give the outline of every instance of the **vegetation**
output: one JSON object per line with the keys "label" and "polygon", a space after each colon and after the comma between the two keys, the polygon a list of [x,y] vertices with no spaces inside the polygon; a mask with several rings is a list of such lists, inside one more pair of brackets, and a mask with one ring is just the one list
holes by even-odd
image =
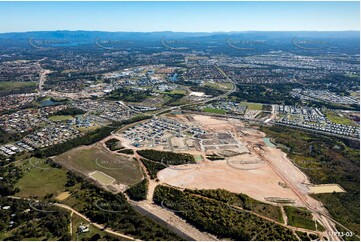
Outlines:
{"label": "vegetation", "polygon": [[158,162],[156,162],[141,158],[141,161],[147,169],[148,171],[149,176],[150,174],[151,179],[156,179],[157,177],[157,173],[161,170],[166,168],[166,166],[165,165]]}
{"label": "vegetation", "polygon": [[53,115],[55,116],[51,116],[50,115],[49,120],[54,121],[66,121],[74,119],[75,118],[69,115]]}
{"label": "vegetation", "polygon": [[316,194],[311,195],[322,202],[334,219],[351,229],[354,233],[358,234],[360,229],[360,206],[359,202],[360,198],[360,189],[359,185],[360,181],[360,158],[359,142],[350,141],[334,137],[330,137],[289,128],[276,126],[270,127],[262,127],[262,131],[266,132],[267,136],[272,138],[277,143],[284,147],[284,150],[295,164],[303,170],[310,178],[311,182],[315,184],[334,183],[341,185],[346,191],[345,193]]}
{"label": "vegetation", "polygon": [[71,107],[64,109],[59,111],[54,114],[57,115],[67,115],[72,116],[81,115],[85,113],[83,110],[76,108],[69,108]]}
{"label": "vegetation", "polygon": [[129,155],[133,155],[134,154],[134,150],[132,149],[122,149],[117,152],[119,153],[128,154]]}
{"label": "vegetation", "polygon": [[114,138],[107,140],[105,143],[106,146],[109,150],[114,151],[124,148],[121,144],[121,143],[118,139]]}
{"label": "vegetation", "polygon": [[292,226],[309,229],[312,230],[316,230],[315,221],[313,220],[311,212],[306,210],[302,208],[293,207],[289,206],[285,206],[284,209],[286,214],[288,218],[288,224]]}
{"label": "vegetation", "polygon": [[247,106],[248,109],[253,110],[261,110],[263,109],[263,105],[258,103],[242,102],[239,104],[242,106]]}
{"label": "vegetation", "polygon": [[264,103],[268,104],[269,103],[290,105],[294,105],[300,102],[299,98],[294,98],[289,94],[292,89],[300,86],[300,84],[260,84],[256,85],[252,84],[240,84],[236,86],[238,87],[239,91],[233,93],[229,96],[234,98],[238,101],[243,101],[260,103]]}
{"label": "vegetation", "polygon": [[[154,195],[154,202],[160,205],[166,206],[170,209],[177,211],[177,215],[181,217],[194,226],[203,231],[205,231],[215,235],[221,239],[238,240],[250,240],[254,238],[257,240],[296,240],[296,239],[291,230],[277,224],[265,220],[249,212],[237,210],[227,205],[227,203],[203,197],[196,194],[192,194],[189,190],[183,192],[174,188],[161,186],[157,186]],[[165,201],[171,201],[169,204]]]}
{"label": "vegetation", "polygon": [[103,231],[92,225],[88,225],[89,231],[90,232],[84,233],[83,233],[77,230],[81,224],[84,225],[90,224],[87,221],[75,214],[73,214],[71,219],[73,232],[72,241],[115,241],[122,240],[122,238],[113,236]]}
{"label": "vegetation", "polygon": [[215,154],[208,154],[210,155],[206,155],[206,157],[207,159],[212,161],[219,160],[224,160],[225,158],[219,155]]}
{"label": "vegetation", "polygon": [[264,203],[251,198],[244,194],[239,194],[233,193],[223,189],[209,190],[192,190],[186,189],[187,193],[197,194],[201,195],[201,196],[217,200],[229,204],[227,205],[238,207],[246,210],[255,212],[256,213],[273,219],[282,223],[283,221],[281,211],[279,207]]}
{"label": "vegetation", "polygon": [[[193,82],[192,84],[191,89],[194,92],[203,92],[207,95],[218,96],[223,94],[227,91],[224,90],[221,90],[207,85],[201,86],[195,86]],[[188,84],[190,83],[186,82],[184,83]]]}
{"label": "vegetation", "polygon": [[173,106],[179,105],[182,104],[182,98],[186,96],[184,94],[180,94],[174,93],[176,94],[169,94],[171,93],[167,94],[162,98],[165,100],[164,105]]}
{"label": "vegetation", "polygon": [[127,201],[123,194],[114,194],[103,190],[83,180],[71,191],[72,195],[71,197],[63,201],[64,202],[89,218],[96,223],[103,224],[107,227],[138,239],[151,241],[160,240],[166,241],[183,240],[181,238],[166,228],[158,224],[152,220],[140,214],[132,208],[132,207]]}
{"label": "vegetation", "polygon": [[330,110],[326,112],[326,116],[330,121],[338,124],[342,124],[347,125],[356,126],[356,123],[351,120],[350,119],[346,117],[342,117],[337,114],[336,112]]}
{"label": "vegetation", "polygon": [[151,96],[151,92],[148,90],[149,91],[136,90],[124,88],[118,88],[110,93],[108,99],[113,100],[120,100],[128,102],[141,102],[145,100],[149,97]]}
{"label": "vegetation", "polygon": [[12,82],[0,82],[0,96],[5,95],[18,93],[22,93],[31,92],[35,91],[35,90],[37,86],[37,82],[16,82],[10,81]]}
{"label": "vegetation", "polygon": [[22,178],[16,183],[15,187],[20,191],[15,194],[18,196],[29,198],[39,198],[48,197],[46,198],[55,197],[58,193],[62,192],[67,180],[66,171],[61,168],[56,168],[47,163],[45,159],[30,158],[29,160],[25,161],[21,168],[24,174]]}
{"label": "vegetation", "polygon": [[13,164],[10,164],[6,166],[0,166],[0,178],[1,176],[0,183],[0,197],[11,195],[13,195],[21,190],[18,189],[20,188],[15,188],[15,185],[18,181],[23,175],[23,174],[22,170],[17,167]]}
{"label": "vegetation", "polygon": [[204,107],[203,112],[206,112],[220,114],[224,114],[227,112],[224,110],[212,108],[205,108]]}
{"label": "vegetation", "polygon": [[[81,147],[67,152],[56,157],[55,160],[60,164],[61,164],[68,169],[76,171],[86,177],[90,172],[99,171],[92,176],[104,180],[111,181],[110,176],[120,183],[125,184],[132,184],[141,180],[142,176],[138,162],[129,158],[128,156],[115,154],[109,151],[100,144],[99,143],[91,147]],[[107,176],[102,175],[102,173],[106,174]]]}
{"label": "vegetation", "polygon": [[147,159],[163,163],[163,164],[172,165],[190,164],[194,164],[196,163],[193,155],[192,155],[185,153],[177,153],[165,151],[151,150],[138,150],[137,153],[143,157]]}
{"label": "vegetation", "polygon": [[149,181],[145,178],[140,182],[131,187],[125,191],[128,196],[133,200],[138,201],[145,200],[147,195],[148,185]]}
{"label": "vegetation", "polygon": [[[11,207],[7,210],[1,210],[0,231],[0,240],[7,240],[17,241],[26,240],[39,240],[37,241],[45,240],[49,241],[50,240],[54,241],[61,240],[70,240],[69,227],[69,213],[54,206],[40,203],[34,203],[29,207],[29,201],[25,200],[6,198],[1,197],[0,199],[0,203]],[[45,212],[41,209],[48,211],[52,212]],[[37,209],[33,209],[34,206]],[[9,226],[11,221],[11,226]]]}
{"label": "vegetation", "polygon": [[295,231],[297,235],[298,235],[302,242],[303,241],[309,241],[313,240],[307,235],[307,233],[299,231]]}
{"label": "vegetation", "polygon": [[23,137],[27,135],[29,132],[25,130],[24,131],[26,132],[20,133],[21,132],[12,133],[6,132],[4,129],[0,128],[0,144],[5,144],[14,141],[19,140]]}

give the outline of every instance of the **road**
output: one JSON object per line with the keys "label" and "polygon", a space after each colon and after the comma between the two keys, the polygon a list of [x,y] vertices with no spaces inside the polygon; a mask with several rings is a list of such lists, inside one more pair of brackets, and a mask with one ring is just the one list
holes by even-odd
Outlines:
{"label": "road", "polygon": [[130,236],[125,235],[107,228],[104,227],[106,226],[96,223],[92,222],[89,218],[67,205],[56,203],[52,204],[70,211],[74,213],[88,222],[99,229],[104,231],[110,234],[123,238],[127,240],[136,240],[136,239]]}
{"label": "road", "polygon": [[[106,230],[105,226],[97,223],[92,222],[90,219],[83,214],[79,212],[67,205],[58,203],[53,203],[52,205],[65,209],[77,215],[85,220],[91,224],[99,229],[104,231],[108,233],[122,238],[126,240],[130,240],[132,241],[136,240],[134,237],[128,236],[118,232],[112,230],[107,228]],[[37,201],[36,199],[32,199],[20,197],[12,196],[8,196],[8,198],[16,199],[20,200]]]}
{"label": "road", "polygon": [[41,69],[39,76],[39,81],[38,90],[39,94],[42,94],[43,85],[44,85],[46,79],[46,75],[50,74],[52,72],[49,70],[44,70],[41,66],[40,62],[45,60],[46,59],[48,58],[46,57],[45,57],[37,62],[37,67],[38,65],[39,69]]}

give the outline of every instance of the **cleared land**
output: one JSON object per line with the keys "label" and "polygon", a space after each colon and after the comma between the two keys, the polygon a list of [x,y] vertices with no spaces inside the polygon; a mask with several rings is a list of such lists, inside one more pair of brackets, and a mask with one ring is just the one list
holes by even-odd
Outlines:
{"label": "cleared land", "polygon": [[97,171],[101,172],[115,179],[115,183],[119,185],[127,185],[135,183],[139,181],[143,178],[139,165],[137,161],[133,159],[123,155],[114,154],[108,150],[99,143],[89,146],[85,146],[74,149],[60,155],[54,158],[55,161],[66,167],[71,170],[73,170],[87,176],[91,173]]}
{"label": "cleared land", "polygon": [[321,184],[323,185],[319,185],[309,186],[310,192],[311,193],[317,194],[322,193],[330,193],[337,192],[337,193],[341,192],[345,192],[345,191],[340,185],[336,184]]}
{"label": "cleared land", "polygon": [[262,110],[263,105],[258,103],[245,102],[241,102],[240,105],[241,106],[247,106],[248,109],[253,110]]}
{"label": "cleared land", "polygon": [[[296,167],[291,162],[283,151],[274,147],[269,147],[264,143],[265,134],[256,129],[246,127],[241,120],[218,118],[202,115],[194,115],[191,122],[211,134],[222,132],[222,136],[233,137],[244,149],[238,149],[238,155],[227,157],[223,160],[198,162],[198,164],[185,165],[188,169],[177,169],[167,168],[160,171],[157,175],[160,181],[176,187],[195,189],[224,189],[236,193],[243,193],[248,195],[255,199],[266,203],[270,203],[281,200],[297,206],[305,206],[304,200],[316,207],[320,206],[319,202],[308,196],[309,189],[305,184],[309,184],[308,178]],[[287,177],[287,182],[291,182],[295,187],[291,188],[285,185],[285,177]],[[305,197],[300,197],[299,192]],[[205,153],[198,152],[204,156]],[[221,146],[221,149],[226,149]]]}
{"label": "cleared land", "polygon": [[60,194],[55,198],[55,199],[59,201],[62,201],[66,199],[72,195],[68,192],[64,192]]}
{"label": "cleared land", "polygon": [[94,179],[98,181],[104,185],[109,185],[116,181],[115,180],[114,178],[99,171],[95,171],[95,172],[90,173],[89,176]]}
{"label": "cleared land", "polygon": [[19,165],[24,172],[24,175],[18,182],[15,186],[19,188],[20,192],[16,194],[16,196],[27,197],[43,197],[48,194],[53,194],[55,195],[61,193],[64,189],[67,180],[66,171],[63,169],[57,168],[53,168],[45,163],[44,165],[44,160],[40,159],[32,158]]}
{"label": "cleared land", "polygon": [[341,116],[335,112],[333,111],[327,111],[326,113],[326,117],[332,122],[339,124],[349,125],[353,126],[357,126],[356,123],[351,120],[345,116]]}
{"label": "cleared land", "polygon": [[49,117],[49,120],[54,121],[65,121],[74,119],[75,118],[69,115],[57,115]]}

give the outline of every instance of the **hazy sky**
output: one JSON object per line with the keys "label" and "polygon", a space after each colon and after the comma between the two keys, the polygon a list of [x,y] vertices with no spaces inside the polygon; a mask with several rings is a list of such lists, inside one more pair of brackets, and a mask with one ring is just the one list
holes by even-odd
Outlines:
{"label": "hazy sky", "polygon": [[0,32],[16,32],[42,30],[92,30],[115,31],[174,31],[197,32],[232,31],[263,30],[270,31],[277,30],[281,31],[288,30],[317,30],[321,31],[334,30],[359,30],[360,9],[359,2],[0,2]]}

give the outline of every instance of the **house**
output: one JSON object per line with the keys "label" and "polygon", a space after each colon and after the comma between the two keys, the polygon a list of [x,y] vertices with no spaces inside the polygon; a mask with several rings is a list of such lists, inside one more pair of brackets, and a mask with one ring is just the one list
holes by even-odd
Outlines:
{"label": "house", "polygon": [[89,228],[88,227],[83,225],[79,225],[78,230],[80,233],[84,233],[89,232]]}

